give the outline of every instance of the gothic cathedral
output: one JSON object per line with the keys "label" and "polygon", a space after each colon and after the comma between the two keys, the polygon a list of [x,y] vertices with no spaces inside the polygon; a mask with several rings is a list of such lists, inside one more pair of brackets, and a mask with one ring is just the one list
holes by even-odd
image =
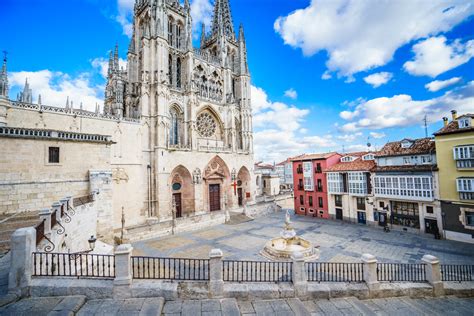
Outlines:
{"label": "gothic cathedral", "polygon": [[178,0],[137,0],[134,9],[133,35],[128,49],[126,70],[119,67],[118,47],[110,56],[107,84],[105,94],[104,114],[122,119],[139,119],[145,127],[146,134],[143,155],[143,188],[147,188],[146,207],[147,216],[164,220],[235,208],[254,202],[255,189],[253,171],[253,144],[250,76],[247,61],[246,45],[243,26],[240,26],[238,37],[235,32],[228,0],[215,0],[214,14],[210,34],[202,27],[199,48],[193,48],[193,32],[189,1],[185,0],[182,6]]}

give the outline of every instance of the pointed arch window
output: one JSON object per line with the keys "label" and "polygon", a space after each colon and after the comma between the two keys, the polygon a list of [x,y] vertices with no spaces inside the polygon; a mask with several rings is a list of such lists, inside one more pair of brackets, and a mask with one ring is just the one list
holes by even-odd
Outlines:
{"label": "pointed arch window", "polygon": [[176,84],[177,88],[181,88],[181,59],[179,58],[177,59],[176,72]]}
{"label": "pointed arch window", "polygon": [[173,75],[172,68],[172,58],[171,54],[169,54],[168,59],[168,75],[169,83],[171,86],[173,82],[172,73]]}
{"label": "pointed arch window", "polygon": [[173,20],[170,16],[168,22],[168,41],[169,45],[173,45]]}
{"label": "pointed arch window", "polygon": [[170,111],[170,126],[169,141],[170,145],[180,145],[181,143],[180,138],[181,140],[181,135],[182,117],[180,112],[177,108],[173,106]]}

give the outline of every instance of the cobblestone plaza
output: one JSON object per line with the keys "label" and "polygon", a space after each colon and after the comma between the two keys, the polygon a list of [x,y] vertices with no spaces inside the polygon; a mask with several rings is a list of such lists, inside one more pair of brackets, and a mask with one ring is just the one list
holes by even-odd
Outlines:
{"label": "cobblestone plaza", "polygon": [[[439,258],[442,263],[463,264],[472,264],[474,260],[474,245],[446,240],[437,240],[427,234],[417,234],[392,230],[387,233],[377,227],[369,227],[351,223],[299,216],[292,216],[292,225],[298,234],[320,247],[322,257],[317,261],[328,262],[358,262],[363,253],[369,253],[375,256],[381,262],[419,263],[423,255],[430,254]],[[187,258],[207,258],[211,249],[218,248],[222,250],[226,259],[253,260],[266,260],[259,254],[265,243],[272,238],[279,236],[284,224],[284,212],[279,212],[250,221],[238,223],[233,225],[225,224],[198,231],[178,234],[171,236],[142,241],[134,243],[134,255],[143,256],[155,256]]]}

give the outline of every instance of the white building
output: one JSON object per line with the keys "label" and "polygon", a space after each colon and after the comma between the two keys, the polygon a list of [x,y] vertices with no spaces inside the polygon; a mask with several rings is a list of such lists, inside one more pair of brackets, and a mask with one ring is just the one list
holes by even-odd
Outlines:
{"label": "white building", "polygon": [[292,190],[293,186],[293,165],[291,161],[292,158],[288,158],[288,159],[279,163],[275,165],[275,171],[279,177],[280,179],[280,185],[282,190]]}
{"label": "white building", "polygon": [[413,230],[435,234],[442,231],[442,221],[439,197],[439,189],[434,140],[430,138],[420,139],[404,139],[400,141],[387,143],[375,156],[377,166],[374,171],[373,182],[375,201],[374,220],[379,221],[387,217],[387,221],[392,227],[407,230]]}

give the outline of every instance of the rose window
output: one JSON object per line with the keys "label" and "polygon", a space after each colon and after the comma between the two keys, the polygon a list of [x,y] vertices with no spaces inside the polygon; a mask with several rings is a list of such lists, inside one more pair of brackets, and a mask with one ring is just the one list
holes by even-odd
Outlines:
{"label": "rose window", "polygon": [[217,127],[216,122],[210,113],[203,113],[198,116],[197,121],[197,130],[200,136],[208,138],[212,137],[215,133]]}

